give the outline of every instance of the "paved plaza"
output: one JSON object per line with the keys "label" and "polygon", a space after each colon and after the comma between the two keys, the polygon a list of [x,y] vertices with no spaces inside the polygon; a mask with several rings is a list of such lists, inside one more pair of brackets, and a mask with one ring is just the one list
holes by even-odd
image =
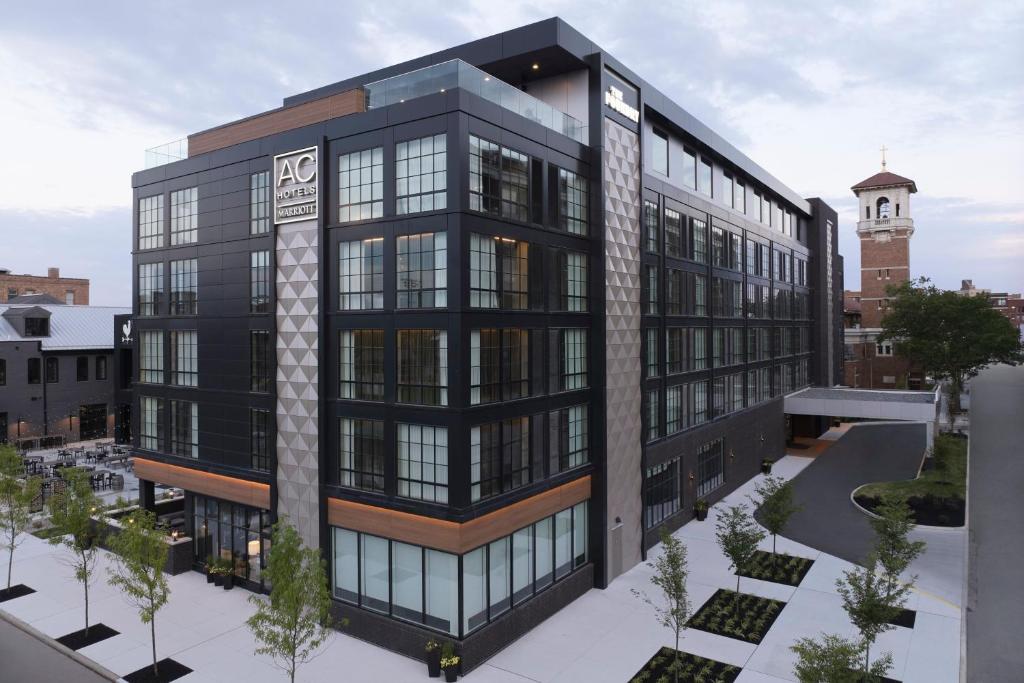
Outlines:
{"label": "paved plaza", "polygon": [[[620,683],[628,680],[660,646],[672,644],[672,634],[658,624],[650,608],[631,594],[631,589],[650,590],[651,569],[641,564],[619,578],[606,590],[591,590],[467,676],[478,683],[601,681]],[[784,601],[788,604],[759,646],[688,628],[681,645],[685,651],[743,667],[741,683],[791,681],[794,656],[788,648],[797,638],[827,631],[852,636],[855,632],[844,613],[833,583],[851,563],[781,537],[778,551],[816,560],[799,588],[744,578],[740,590]],[[253,655],[253,641],[243,621],[254,611],[244,590],[225,591],[208,584],[201,574],[191,572],[169,578],[172,594],[169,605],[157,616],[158,656],[174,658],[195,670],[181,681],[189,683],[235,680],[278,681],[283,679],[267,658]],[[874,651],[891,650],[896,663],[890,677],[909,683],[957,682],[960,664],[960,606],[940,579],[934,582],[923,575],[908,607],[919,611],[914,629],[897,628],[882,635]],[[13,580],[31,585],[37,593],[0,604],[0,608],[54,638],[82,627],[81,589],[59,557],[64,552],[32,537],[17,552]],[[340,633],[334,636],[319,658],[300,670],[301,681],[413,681],[425,679],[425,665]],[[140,624],[136,614],[105,581],[109,557],[104,552],[92,591],[92,617],[120,631],[120,635],[80,650],[82,654],[119,675],[134,671],[149,662],[148,630]],[[676,532],[689,550],[689,592],[695,610],[719,588],[735,587],[735,579],[714,541],[714,520],[724,505],[714,505],[706,522],[690,522]],[[812,462],[809,458],[789,456],[776,463],[775,474],[792,478]],[[747,502],[756,478],[726,498],[724,504]],[[770,538],[761,547],[770,549]]]}

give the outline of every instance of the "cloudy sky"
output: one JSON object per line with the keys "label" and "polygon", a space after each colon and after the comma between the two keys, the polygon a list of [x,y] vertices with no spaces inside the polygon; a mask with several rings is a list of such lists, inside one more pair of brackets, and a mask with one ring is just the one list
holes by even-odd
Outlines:
{"label": "cloudy sky", "polygon": [[816,0],[628,3],[591,0],[505,3],[488,0],[291,3],[235,2],[19,2],[6,9],[0,27],[0,139],[6,158],[0,169],[0,267],[42,274],[49,265],[93,280],[93,304],[130,303],[130,174],[142,167],[145,149],[218,124],[278,106],[284,96],[557,14],[641,74],[802,195],[823,197],[841,213],[841,250],[846,258],[847,288],[859,287],[859,254],[855,235],[856,203],[848,187],[879,170],[879,146],[889,147],[889,169],[916,180],[919,190],[911,204],[917,232],[912,243],[912,272],[954,289],[964,277],[993,290],[1024,291],[1024,5],[1020,1],[869,1],[830,6]]}

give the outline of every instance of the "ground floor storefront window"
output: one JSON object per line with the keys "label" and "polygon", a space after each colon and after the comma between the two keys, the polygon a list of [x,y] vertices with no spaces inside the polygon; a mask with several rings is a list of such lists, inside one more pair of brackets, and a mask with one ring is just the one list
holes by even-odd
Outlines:
{"label": "ground floor storefront window", "polygon": [[588,501],[584,501],[462,555],[458,555],[342,528],[332,527],[332,593],[336,599],[459,637],[465,636],[583,566],[588,562]]}
{"label": "ground floor storefront window", "polygon": [[232,565],[236,577],[248,582],[253,589],[269,588],[263,580],[263,571],[266,566],[270,547],[271,522],[269,511],[199,495],[192,495],[192,511],[194,559],[196,563],[205,563],[210,558],[229,561]]}

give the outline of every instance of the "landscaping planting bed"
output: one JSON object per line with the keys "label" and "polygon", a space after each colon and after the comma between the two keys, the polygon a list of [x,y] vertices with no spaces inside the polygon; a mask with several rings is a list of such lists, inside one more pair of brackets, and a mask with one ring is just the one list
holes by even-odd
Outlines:
{"label": "landscaping planting bed", "polygon": [[815,561],[805,558],[797,557],[779,553],[774,555],[774,563],[772,553],[763,551],[757,551],[748,572],[741,572],[741,576],[794,586],[798,586],[812,566]]}
{"label": "landscaping planting bed", "polygon": [[719,589],[697,612],[687,623],[688,627],[740,640],[754,644],[759,644],[781,612],[786,603],[749,594],[737,593],[731,590]]}
{"label": "landscaping planting bed", "polygon": [[[739,675],[742,668],[680,651],[679,656],[679,683],[732,683]],[[630,683],[657,683],[661,681],[674,681],[672,666],[674,660],[674,649],[667,647],[663,647],[630,679]]]}
{"label": "landscaping planting bed", "polygon": [[[924,496],[913,496],[906,498],[907,503],[910,508],[914,523],[932,526],[949,527],[964,526],[966,502],[963,498],[955,497],[942,497],[929,494]],[[880,498],[859,494],[854,497],[857,504],[871,512],[875,512],[875,508],[882,502]]]}
{"label": "landscaping planting bed", "polygon": [[899,614],[895,618],[888,622],[893,625],[912,629],[916,622],[916,610],[901,609]]}
{"label": "landscaping planting bed", "polygon": [[102,623],[98,623],[89,627],[88,632],[84,629],[67,634],[56,639],[58,642],[72,650],[78,650],[117,635],[119,632]]}
{"label": "landscaping planting bed", "polygon": [[32,531],[31,534],[36,537],[45,540],[54,537],[64,535],[59,528],[51,526],[46,528]]}
{"label": "landscaping planting bed", "polygon": [[35,590],[23,584],[17,584],[12,586],[8,589],[0,589],[0,602],[3,602],[25,596],[34,593]]}
{"label": "landscaping planting bed", "polygon": [[168,683],[183,677],[192,672],[192,670],[184,665],[170,658],[166,658],[158,662],[159,675],[154,675],[152,665],[150,664],[138,670],[123,676],[123,679],[129,683]]}

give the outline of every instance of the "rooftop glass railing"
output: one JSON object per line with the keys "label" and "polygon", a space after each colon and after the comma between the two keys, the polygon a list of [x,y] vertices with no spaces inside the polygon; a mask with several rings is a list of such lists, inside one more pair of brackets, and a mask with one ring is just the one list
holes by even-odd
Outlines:
{"label": "rooftop glass railing", "polygon": [[153,168],[158,166],[188,158],[188,149],[187,138],[183,138],[162,145],[145,150],[145,169]]}
{"label": "rooftop glass railing", "polygon": [[386,106],[459,87],[565,136],[587,145],[587,128],[583,123],[528,94],[467,63],[456,59],[364,85],[368,109]]}

